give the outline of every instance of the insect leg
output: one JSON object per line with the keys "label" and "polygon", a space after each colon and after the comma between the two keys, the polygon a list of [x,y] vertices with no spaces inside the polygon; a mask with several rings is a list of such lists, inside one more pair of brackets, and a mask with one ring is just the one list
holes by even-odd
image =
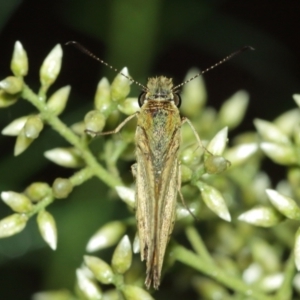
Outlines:
{"label": "insect leg", "polygon": [[85,130],[86,133],[93,135],[108,135],[116,133],[118,133],[126,124],[128,122],[139,114],[139,112],[136,112],[128,117],[122,122],[113,130],[105,132],[95,132],[91,130]]}
{"label": "insect leg", "polygon": [[183,117],[181,121],[182,121],[182,125],[186,122],[188,123],[191,128],[198,143],[201,148],[205,150],[208,154],[213,155],[211,152],[206,149],[202,143],[200,138],[195,128],[192,123],[188,118],[184,117]]}

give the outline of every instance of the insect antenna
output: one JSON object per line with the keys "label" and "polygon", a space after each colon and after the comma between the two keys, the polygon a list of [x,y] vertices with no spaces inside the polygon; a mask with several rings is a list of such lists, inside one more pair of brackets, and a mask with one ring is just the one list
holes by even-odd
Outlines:
{"label": "insect antenna", "polygon": [[172,91],[174,92],[179,88],[198,77],[211,70],[229,60],[247,50],[255,50],[253,47],[249,46],[244,46],[244,47],[232,53],[221,60],[215,64],[204,70],[192,77],[178,85],[173,88]]}
{"label": "insect antenna", "polygon": [[132,82],[139,86],[145,91],[149,90],[145,87],[145,86],[123,73],[119,70],[110,65],[98,57],[93,53],[85,47],[79,43],[75,41],[70,41],[65,44],[66,45],[72,45],[83,53],[87,55],[96,60],[102,64],[103,64],[109,68],[117,73],[119,73],[126,78]]}

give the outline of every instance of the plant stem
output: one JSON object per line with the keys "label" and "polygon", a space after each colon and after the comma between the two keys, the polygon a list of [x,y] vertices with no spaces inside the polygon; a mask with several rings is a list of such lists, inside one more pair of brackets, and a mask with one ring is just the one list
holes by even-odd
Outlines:
{"label": "plant stem", "polygon": [[206,247],[201,237],[197,231],[193,226],[189,226],[188,228],[187,226],[186,233],[187,237],[196,253],[204,260],[208,263],[213,264],[214,264],[213,260]]}
{"label": "plant stem", "polygon": [[211,264],[206,261],[191,251],[184,248],[184,247],[176,245],[173,252],[175,259],[197,270],[223,284],[234,291],[242,293],[246,296],[251,297],[251,299],[262,300],[270,300],[275,298],[267,296],[244,283],[243,281],[238,278],[228,274],[219,269],[215,264]]}
{"label": "plant stem", "polygon": [[48,111],[46,106],[44,102],[39,100],[39,97],[26,85],[24,85],[22,97],[27,100],[32,104],[40,111],[42,119],[45,121],[71,144],[79,150],[85,162],[91,169],[95,176],[96,176],[110,187],[114,188],[116,186],[122,185],[122,182],[114,177],[109,173],[99,164],[91,153],[86,145],[65,125],[59,118]]}
{"label": "plant stem", "polygon": [[283,282],[274,299],[281,300],[286,300],[291,299],[292,294],[291,296],[292,291],[291,289],[292,283],[293,277],[294,279],[295,269],[294,255],[293,250],[287,262],[284,273],[284,278]]}

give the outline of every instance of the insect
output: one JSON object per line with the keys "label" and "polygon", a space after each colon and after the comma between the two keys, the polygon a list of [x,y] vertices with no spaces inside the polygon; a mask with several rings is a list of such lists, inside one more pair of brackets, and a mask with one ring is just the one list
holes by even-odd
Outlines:
{"label": "insect", "polygon": [[[179,108],[181,103],[179,88],[187,83],[244,51],[252,48],[247,46],[231,54],[216,64],[174,87],[172,79],[162,76],[150,78],[146,87],[125,75],[120,73],[133,82],[139,85],[143,90],[138,99],[140,111],[128,117],[113,131],[101,133],[90,132],[88,133],[103,135],[119,132],[124,125],[133,118],[137,117],[137,126],[135,135],[136,151],[136,163],[133,167],[136,179],[136,190],[135,194],[136,204],[136,215],[141,256],[141,260],[146,262],[146,277],[145,284],[148,289],[152,286],[157,290],[160,284],[162,267],[167,245],[174,227],[177,198],[180,193],[181,179],[179,156],[179,150],[181,142],[181,127],[185,122],[189,123],[200,146],[203,147],[196,131],[188,119],[180,116]],[[97,57],[88,50],[76,42],[70,42],[79,49],[112,69],[118,71]]]}

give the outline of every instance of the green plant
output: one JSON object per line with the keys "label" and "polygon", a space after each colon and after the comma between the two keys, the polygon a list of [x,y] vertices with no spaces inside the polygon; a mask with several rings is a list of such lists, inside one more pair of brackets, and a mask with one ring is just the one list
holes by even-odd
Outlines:
{"label": "green plant", "polygon": [[[187,126],[182,127],[183,140],[181,153],[183,193],[186,204],[200,222],[196,222],[184,205],[178,205],[176,233],[183,232],[190,244],[175,242],[176,232],[170,244],[165,260],[165,277],[170,277],[180,290],[193,289],[200,296],[206,299],[290,299],[294,293],[300,294],[299,276],[294,271],[300,268],[300,242],[298,224],[300,217],[300,209],[296,202],[300,198],[299,182],[300,176],[299,161],[300,133],[298,124],[300,115],[298,109],[283,114],[272,122],[257,119],[254,123],[258,132],[241,134],[233,139],[232,146],[226,147],[228,131],[237,127],[243,119],[249,98],[245,91],[239,91],[226,101],[218,112],[213,108],[205,107],[206,96],[205,87],[200,77],[183,87],[182,114],[191,120],[211,156],[205,157],[204,151],[198,147],[193,134]],[[119,73],[111,84],[104,78],[99,82],[94,101],[94,109],[85,115],[84,120],[68,127],[57,117],[64,111],[70,92],[70,86],[61,88],[48,97],[48,89],[55,81],[61,69],[62,50],[59,45],[52,50],[43,63],[40,72],[41,87],[36,94],[24,81],[28,68],[27,55],[20,42],[16,42],[11,65],[13,74],[0,82],[0,107],[6,107],[16,103],[21,98],[31,103],[36,108],[36,113],[16,119],[2,130],[2,134],[16,136],[14,155],[20,155],[38,138],[47,123],[71,145],[67,148],[56,148],[45,152],[46,158],[60,166],[79,169],[69,178],[56,178],[52,186],[44,182],[34,182],[22,192],[2,191],[1,198],[15,212],[0,221],[0,237],[4,238],[22,231],[30,218],[37,216],[37,223],[42,237],[54,251],[57,246],[57,232],[55,219],[46,208],[57,199],[67,198],[74,188],[95,176],[114,191],[112,197],[117,197],[124,201],[131,211],[134,207],[134,190],[131,183],[127,185],[118,164],[123,161],[134,161],[134,135],[135,127],[128,123],[122,130],[122,137],[113,135],[106,138],[97,160],[89,148],[92,139],[83,130],[98,132],[114,126],[121,113],[129,115],[137,110],[137,99],[128,97],[130,90],[130,81]],[[112,220],[100,228],[90,239],[86,248],[87,252],[93,252],[118,244],[113,253],[111,265],[97,256],[84,256],[84,264],[76,270],[77,281],[74,294],[68,291],[42,292],[34,295],[34,299],[107,299],[152,299],[150,292],[144,291],[142,265],[137,257],[132,267],[132,250],[138,253],[138,242],[131,243],[136,229],[133,214],[128,219]],[[287,178],[283,180],[272,190],[269,176],[261,170],[261,163],[266,155],[276,163],[287,167]],[[294,99],[300,106],[300,96],[295,94]],[[195,73],[193,69],[186,77],[190,78]],[[128,74],[127,69],[123,69],[122,74]],[[229,169],[226,159],[232,164]],[[175,262],[181,263],[172,268]]]}

